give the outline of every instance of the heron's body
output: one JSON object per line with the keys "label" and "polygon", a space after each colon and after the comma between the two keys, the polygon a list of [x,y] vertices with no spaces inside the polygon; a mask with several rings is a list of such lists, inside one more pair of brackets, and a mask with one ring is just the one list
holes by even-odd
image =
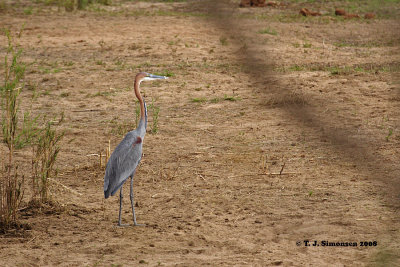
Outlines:
{"label": "heron's body", "polygon": [[[142,152],[143,142],[146,131],[145,123],[141,120],[138,128],[127,133],[122,141],[120,142],[111,155],[107,164],[105,176],[104,181],[104,192],[106,200],[110,195],[113,196],[117,192],[129,177],[133,177],[137,167],[140,162],[142,156]],[[141,142],[138,143],[138,137],[140,137]],[[147,115],[146,118],[147,121]]]}
{"label": "heron's body", "polygon": [[140,93],[139,88],[140,84],[143,80],[166,79],[166,77],[143,73],[136,74],[134,88],[135,94],[139,101],[141,114],[141,117],[137,128],[127,133],[123,140],[120,142],[111,155],[107,164],[104,180],[104,195],[106,199],[111,195],[112,197],[120,189],[120,204],[118,225],[121,226],[121,219],[122,201],[123,197],[122,190],[123,185],[128,178],[131,178],[130,189],[130,198],[134,225],[138,225],[136,221],[133,199],[133,179],[136,169],[140,162],[142,155],[143,140],[146,132],[147,122],[147,110],[145,102]]}

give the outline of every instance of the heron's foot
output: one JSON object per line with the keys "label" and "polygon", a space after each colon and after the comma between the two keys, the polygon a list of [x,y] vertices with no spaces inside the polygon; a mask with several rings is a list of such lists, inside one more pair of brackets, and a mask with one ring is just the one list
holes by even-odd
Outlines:
{"label": "heron's foot", "polygon": [[134,223],[133,227],[134,226],[140,226],[144,227],[147,225],[145,224],[139,224],[135,222]]}
{"label": "heron's foot", "polygon": [[131,225],[129,224],[124,224],[118,223],[116,227],[128,227]]}

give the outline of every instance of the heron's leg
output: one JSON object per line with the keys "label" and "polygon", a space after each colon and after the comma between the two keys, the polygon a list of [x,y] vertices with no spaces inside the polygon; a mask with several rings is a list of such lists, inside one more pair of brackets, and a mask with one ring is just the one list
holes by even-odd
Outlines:
{"label": "heron's leg", "polygon": [[135,212],[134,207],[134,203],[133,186],[133,176],[131,176],[130,191],[130,197],[132,210],[133,216],[134,226],[145,226],[141,224],[137,224]]}
{"label": "heron's leg", "polygon": [[121,220],[122,204],[123,197],[122,188],[123,188],[121,185],[120,194],[120,200],[119,213],[118,226],[121,226]]}
{"label": "heron's leg", "polygon": [[119,212],[118,227],[122,227],[129,226],[129,224],[122,224],[121,221],[122,208],[123,196],[122,190],[123,186],[121,186],[120,193],[120,203]]}

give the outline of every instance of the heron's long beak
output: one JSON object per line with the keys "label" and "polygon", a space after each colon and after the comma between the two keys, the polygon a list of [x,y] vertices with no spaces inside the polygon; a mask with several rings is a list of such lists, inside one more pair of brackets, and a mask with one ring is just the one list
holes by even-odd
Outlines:
{"label": "heron's long beak", "polygon": [[152,74],[148,74],[148,76],[147,77],[151,79],[168,79],[168,77],[164,76],[160,76]]}

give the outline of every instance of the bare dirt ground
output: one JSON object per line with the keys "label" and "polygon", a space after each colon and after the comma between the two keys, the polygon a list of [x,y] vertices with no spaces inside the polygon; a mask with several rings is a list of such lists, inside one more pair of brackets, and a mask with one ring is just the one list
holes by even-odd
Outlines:
{"label": "bare dirt ground", "polygon": [[[64,208],[40,212],[28,209],[21,211],[20,220],[33,228],[21,235],[5,235],[0,237],[0,266],[290,266],[400,266],[399,167],[400,138],[399,43],[399,2],[382,7],[374,20],[346,20],[333,16],[336,2],[307,4],[292,3],[276,8],[238,8],[238,1],[230,1],[230,8],[223,6],[206,7],[204,2],[167,2],[115,1],[112,6],[94,5],[83,11],[66,12],[54,6],[21,1],[0,12],[0,26],[17,33],[25,22],[25,28],[19,41],[23,52],[23,61],[29,63],[25,79],[27,89],[23,93],[22,110],[33,108],[33,112],[57,116],[64,111],[65,121],[58,127],[65,132],[57,167],[59,172],[52,184],[53,199]],[[149,108],[149,130],[144,141],[144,157],[136,174],[134,187],[138,222],[148,226],[117,228],[118,196],[104,200],[103,189],[104,168],[95,154],[104,153],[110,140],[112,150],[127,131],[135,127],[135,99],[132,91],[134,75],[140,71],[169,74],[171,78],[165,82],[141,83],[147,101],[160,109],[156,134],[149,133],[154,127],[154,112]],[[303,240],[357,243],[358,247],[305,247]],[[322,17],[304,18],[297,13],[303,6],[324,12]],[[30,148],[16,152],[29,174]],[[123,222],[131,223],[129,198],[125,197]],[[5,55],[6,39],[2,35],[0,55]],[[362,241],[378,241],[376,246],[359,246]],[[31,102],[34,89],[41,94]],[[125,184],[124,191],[128,196],[129,186]]]}

